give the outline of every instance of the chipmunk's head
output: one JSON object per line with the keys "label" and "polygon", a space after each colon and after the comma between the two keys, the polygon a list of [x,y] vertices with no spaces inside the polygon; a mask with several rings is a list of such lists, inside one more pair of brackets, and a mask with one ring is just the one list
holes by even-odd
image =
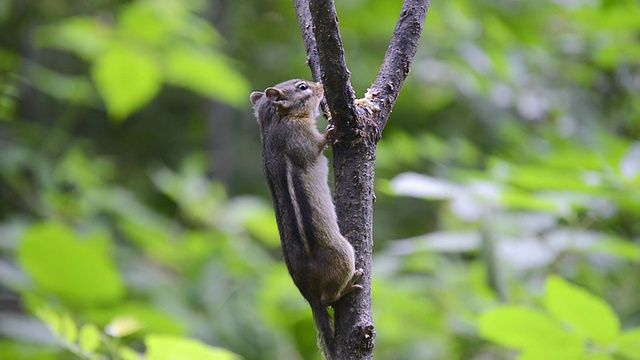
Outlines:
{"label": "chipmunk's head", "polygon": [[259,109],[265,106],[271,107],[275,107],[280,117],[313,118],[317,117],[318,113],[318,107],[324,93],[322,84],[300,79],[292,79],[268,88],[263,92],[255,92],[251,93],[250,99],[253,104],[257,114],[265,110]]}

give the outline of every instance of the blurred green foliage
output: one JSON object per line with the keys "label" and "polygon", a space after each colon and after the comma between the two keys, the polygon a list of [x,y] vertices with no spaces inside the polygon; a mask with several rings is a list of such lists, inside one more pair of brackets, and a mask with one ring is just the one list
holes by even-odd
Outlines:
{"label": "blurred green foliage", "polygon": [[48,47],[70,51],[91,64],[91,77],[106,106],[107,113],[117,120],[121,120],[148,104],[158,93],[163,82],[189,89],[201,94],[219,98],[229,103],[239,105],[244,101],[249,88],[245,79],[230,66],[230,61],[215,48],[220,41],[220,36],[212,25],[193,12],[202,9],[204,2],[163,1],[159,2],[139,0],[123,6],[111,22],[98,16],[78,16],[65,19],[56,24],[39,27],[37,31],[36,44],[44,48]]}
{"label": "blurred green foliage", "polygon": [[637,359],[640,355],[637,351],[640,341],[638,328],[621,333],[619,320],[616,314],[602,299],[595,297],[582,289],[557,276],[551,276],[546,280],[544,303],[549,314],[535,309],[517,305],[502,305],[483,314],[479,320],[479,330],[482,335],[500,344],[522,350],[522,354],[518,359],[613,359],[620,358]]}
{"label": "blurred green foliage", "polygon": [[[309,77],[302,40],[291,1],[168,0],[28,1],[0,1],[0,359],[138,359],[143,352],[147,359],[319,359],[310,311],[289,278],[281,257],[273,211],[261,171],[259,139],[247,94],[292,77]],[[377,359],[627,359],[637,359],[640,352],[640,237],[640,41],[640,10],[635,0],[454,1],[432,1],[418,55],[378,147],[373,294]],[[400,2],[347,0],[337,2],[346,55],[357,94],[363,94],[377,72],[401,6]]]}

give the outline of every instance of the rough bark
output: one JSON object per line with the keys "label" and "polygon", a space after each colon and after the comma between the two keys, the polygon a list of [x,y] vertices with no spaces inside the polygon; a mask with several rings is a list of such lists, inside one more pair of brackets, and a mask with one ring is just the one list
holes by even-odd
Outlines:
{"label": "rough bark", "polygon": [[374,102],[379,106],[380,110],[376,115],[376,122],[381,131],[384,128],[404,82],[409,73],[412,61],[417,49],[427,11],[431,0],[405,0],[391,40],[376,78],[369,90]]}
{"label": "rough bark", "polygon": [[324,82],[326,104],[323,110],[335,127],[336,141],[333,145],[335,180],[335,201],[341,231],[353,245],[356,253],[356,267],[364,270],[360,282],[364,289],[356,291],[334,304],[336,359],[372,359],[376,332],[372,321],[371,274],[373,238],[374,169],[376,146],[410,68],[412,60],[416,52],[430,0],[405,0],[394,32],[378,74],[364,99],[356,100],[345,58],[336,12],[333,0],[293,0],[307,51],[307,58],[314,80]]}

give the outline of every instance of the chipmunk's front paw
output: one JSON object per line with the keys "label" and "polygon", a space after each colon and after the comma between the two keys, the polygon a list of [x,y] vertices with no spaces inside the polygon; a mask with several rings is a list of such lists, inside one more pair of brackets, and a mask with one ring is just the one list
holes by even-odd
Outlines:
{"label": "chipmunk's front paw", "polygon": [[324,132],[324,137],[327,144],[334,144],[338,141],[336,137],[334,124],[329,123],[331,124],[328,124]]}

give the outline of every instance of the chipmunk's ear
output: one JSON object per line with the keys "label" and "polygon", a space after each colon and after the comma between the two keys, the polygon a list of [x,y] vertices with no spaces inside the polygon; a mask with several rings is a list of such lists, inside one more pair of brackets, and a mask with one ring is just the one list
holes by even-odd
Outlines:
{"label": "chipmunk's ear", "polygon": [[264,92],[267,98],[271,101],[278,104],[279,102],[280,104],[283,102],[284,94],[281,90],[277,89],[278,88],[269,87]]}
{"label": "chipmunk's ear", "polygon": [[264,95],[264,93],[262,92],[252,92],[250,96],[250,100],[254,106]]}

